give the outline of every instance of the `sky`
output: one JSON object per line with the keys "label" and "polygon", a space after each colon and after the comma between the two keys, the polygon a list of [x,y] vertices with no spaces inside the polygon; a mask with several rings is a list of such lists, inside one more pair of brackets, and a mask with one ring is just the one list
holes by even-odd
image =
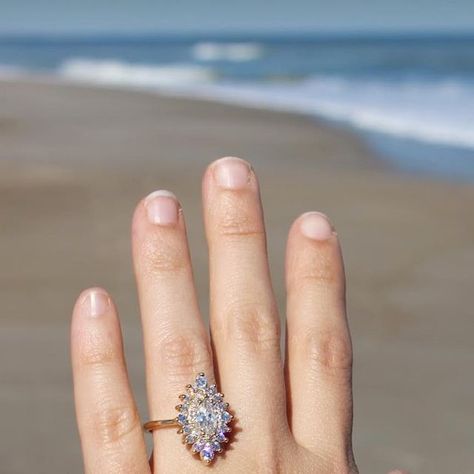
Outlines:
{"label": "sky", "polygon": [[416,32],[439,31],[474,31],[474,0],[262,0],[173,0],[164,2],[156,0],[0,0],[0,34],[74,34],[107,33],[146,34],[175,33],[272,32],[340,32],[407,31]]}

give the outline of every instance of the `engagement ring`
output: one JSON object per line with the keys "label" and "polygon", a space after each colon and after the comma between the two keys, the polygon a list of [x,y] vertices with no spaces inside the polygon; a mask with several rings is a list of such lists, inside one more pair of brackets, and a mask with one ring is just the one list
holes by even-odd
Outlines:
{"label": "engagement ring", "polygon": [[217,391],[216,385],[210,385],[205,373],[199,373],[195,380],[194,384],[186,386],[186,393],[178,396],[182,403],[176,406],[178,413],[177,418],[151,421],[144,424],[144,430],[151,432],[157,429],[168,427],[179,427],[178,434],[182,434],[184,443],[191,446],[191,451],[195,454],[199,454],[202,461],[208,464],[213,460],[216,454],[223,451],[223,445],[229,441],[227,435],[231,430],[229,424],[233,417],[228,410],[229,404],[223,401],[223,394]]}

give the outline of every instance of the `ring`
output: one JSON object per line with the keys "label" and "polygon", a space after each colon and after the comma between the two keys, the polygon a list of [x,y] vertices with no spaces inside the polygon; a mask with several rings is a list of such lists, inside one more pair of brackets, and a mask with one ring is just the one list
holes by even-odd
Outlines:
{"label": "ring", "polygon": [[228,426],[234,417],[228,412],[229,404],[225,402],[223,394],[218,392],[216,385],[209,383],[205,374],[201,372],[196,376],[194,384],[186,385],[186,393],[178,396],[182,403],[176,406],[178,413],[177,418],[149,421],[143,425],[144,430],[151,432],[157,429],[168,427],[179,427],[178,433],[183,435],[182,439],[183,443],[191,446],[192,454],[200,454],[200,459],[207,464],[211,463],[215,456],[223,451],[223,445],[229,441],[227,435],[232,429]]}

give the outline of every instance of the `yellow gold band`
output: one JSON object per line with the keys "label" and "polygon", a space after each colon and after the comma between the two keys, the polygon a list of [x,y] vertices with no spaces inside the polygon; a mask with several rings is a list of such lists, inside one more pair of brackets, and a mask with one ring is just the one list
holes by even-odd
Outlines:
{"label": "yellow gold band", "polygon": [[180,426],[176,418],[172,418],[174,419],[157,420],[151,421],[146,422],[143,426],[144,430],[150,432],[161,428],[174,427],[178,427]]}

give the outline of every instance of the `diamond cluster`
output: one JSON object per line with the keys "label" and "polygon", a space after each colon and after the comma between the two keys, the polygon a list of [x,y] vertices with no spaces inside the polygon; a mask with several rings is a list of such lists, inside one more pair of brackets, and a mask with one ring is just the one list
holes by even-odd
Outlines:
{"label": "diamond cluster", "polygon": [[183,442],[192,446],[192,451],[199,454],[202,461],[209,463],[213,460],[216,454],[222,452],[222,444],[228,442],[227,434],[232,430],[228,425],[232,421],[232,416],[228,411],[228,403],[224,402],[222,394],[218,392],[215,385],[210,385],[204,373],[200,373],[195,379],[195,383],[186,387],[186,393],[180,396],[182,403],[176,407],[179,413],[176,420],[182,426],[179,432],[183,434]]}

